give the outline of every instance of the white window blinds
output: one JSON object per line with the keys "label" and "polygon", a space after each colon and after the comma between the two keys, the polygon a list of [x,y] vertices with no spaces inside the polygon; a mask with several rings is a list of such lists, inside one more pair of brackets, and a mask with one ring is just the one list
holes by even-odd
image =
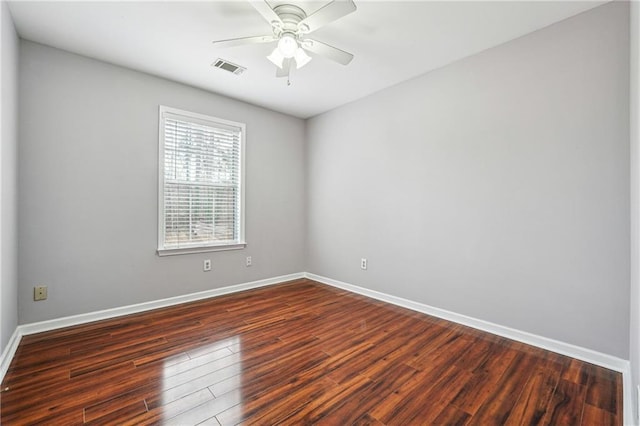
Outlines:
{"label": "white window blinds", "polygon": [[160,151],[159,254],[172,254],[244,247],[243,234],[243,181],[242,170],[244,124],[214,118],[166,107],[160,107]]}

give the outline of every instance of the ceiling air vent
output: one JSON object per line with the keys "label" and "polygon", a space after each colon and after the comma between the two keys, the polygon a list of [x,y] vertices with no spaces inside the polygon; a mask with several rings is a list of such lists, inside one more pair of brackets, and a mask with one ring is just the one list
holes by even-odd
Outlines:
{"label": "ceiling air vent", "polygon": [[243,67],[232,63],[220,58],[219,58],[211,64],[213,66],[232,73],[236,75],[241,74],[247,69]]}

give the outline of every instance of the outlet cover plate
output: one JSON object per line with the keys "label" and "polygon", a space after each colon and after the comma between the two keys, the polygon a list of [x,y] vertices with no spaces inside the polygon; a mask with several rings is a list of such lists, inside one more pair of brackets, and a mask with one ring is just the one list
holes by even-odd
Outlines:
{"label": "outlet cover plate", "polygon": [[39,301],[48,299],[47,298],[47,286],[37,286],[35,287],[34,288],[34,301]]}

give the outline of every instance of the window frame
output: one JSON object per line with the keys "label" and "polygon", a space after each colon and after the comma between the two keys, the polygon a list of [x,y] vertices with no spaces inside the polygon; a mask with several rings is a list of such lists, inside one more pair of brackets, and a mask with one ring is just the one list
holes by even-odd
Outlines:
{"label": "window frame", "polygon": [[[158,164],[158,227],[157,256],[163,256],[210,252],[242,249],[246,247],[245,232],[245,155],[246,125],[242,123],[162,105],[159,105]],[[236,127],[240,129],[239,168],[238,180],[240,211],[238,239],[230,243],[217,243],[196,244],[192,246],[173,248],[165,248],[165,199],[164,195],[165,177],[165,114],[170,114],[174,116],[184,117],[184,121],[207,125],[215,128],[216,124],[227,127]]]}

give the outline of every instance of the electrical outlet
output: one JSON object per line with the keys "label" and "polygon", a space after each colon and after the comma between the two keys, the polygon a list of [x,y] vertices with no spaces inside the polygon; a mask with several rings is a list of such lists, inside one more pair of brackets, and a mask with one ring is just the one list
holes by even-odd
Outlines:
{"label": "electrical outlet", "polygon": [[367,268],[367,259],[365,258],[361,258],[360,268],[363,270],[366,270]]}
{"label": "electrical outlet", "polygon": [[246,267],[248,267],[252,266],[252,258],[251,256],[247,256],[246,259]]}
{"label": "electrical outlet", "polygon": [[211,260],[209,259],[207,259],[203,261],[203,271],[208,272],[206,271],[211,271]]}
{"label": "electrical outlet", "polygon": [[34,288],[34,301],[39,301],[48,299],[47,298],[47,286],[37,286],[35,287]]}

